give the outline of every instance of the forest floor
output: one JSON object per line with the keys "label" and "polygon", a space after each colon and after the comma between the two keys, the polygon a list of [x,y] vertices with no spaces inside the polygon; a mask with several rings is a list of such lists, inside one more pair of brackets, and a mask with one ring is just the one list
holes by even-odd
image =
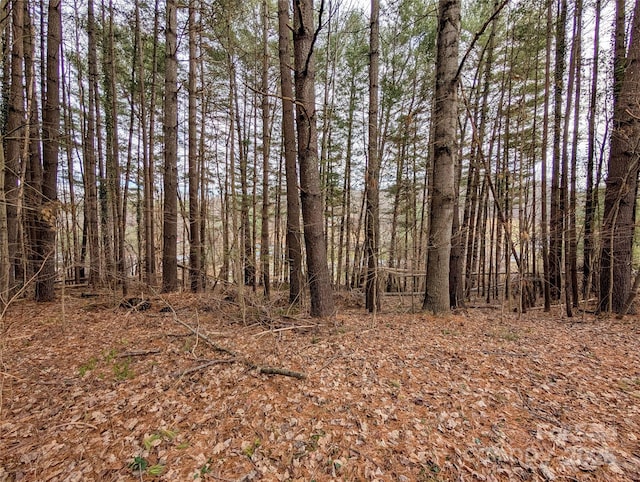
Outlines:
{"label": "forest floor", "polygon": [[[357,296],[342,295],[338,315],[320,324],[310,318],[286,313],[285,303],[240,308],[235,301],[212,296],[183,294],[151,298],[151,308],[139,313],[117,307],[120,301],[107,294],[83,299],[80,292],[67,291],[63,303],[47,304],[19,301],[11,306],[5,318],[0,346],[0,481],[177,481],[200,480],[225,481],[402,481],[512,480],[605,481],[640,480],[640,324],[637,318],[563,317],[560,308],[548,315],[539,310],[520,315],[501,309],[472,309],[441,317],[399,309],[397,297],[386,297],[382,312],[375,317],[366,314]],[[207,338],[196,337],[182,322]],[[169,303],[176,311],[160,312]]]}

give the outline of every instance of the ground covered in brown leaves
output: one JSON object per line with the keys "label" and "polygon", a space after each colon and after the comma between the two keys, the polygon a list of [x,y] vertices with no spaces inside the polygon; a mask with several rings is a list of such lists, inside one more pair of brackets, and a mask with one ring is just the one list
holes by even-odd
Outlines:
{"label": "ground covered in brown leaves", "polygon": [[[108,481],[122,480],[323,481],[327,480],[432,481],[467,480],[640,480],[640,327],[635,319],[562,318],[560,311],[548,316],[539,311],[520,316],[495,310],[475,310],[439,318],[424,314],[396,313],[388,307],[373,319],[361,309],[346,309],[319,325],[303,316],[287,316],[283,306],[241,308],[231,299],[177,294],[166,299],[176,311],[161,313],[165,301],[153,297],[149,311],[134,312],[118,307],[119,300],[107,297],[85,298],[73,293],[62,303],[43,305],[22,301],[12,305],[4,321],[1,345],[0,481]],[[179,320],[208,338],[198,339]],[[303,380],[290,376],[298,372],[307,375]]]}

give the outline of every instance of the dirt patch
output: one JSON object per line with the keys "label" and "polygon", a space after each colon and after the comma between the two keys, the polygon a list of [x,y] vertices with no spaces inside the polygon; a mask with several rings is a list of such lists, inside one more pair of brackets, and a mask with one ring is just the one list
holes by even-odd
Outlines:
{"label": "dirt patch", "polygon": [[[457,480],[640,480],[640,358],[639,328],[636,319],[599,319],[589,316],[569,320],[537,312],[512,317],[495,310],[471,310],[465,313],[437,318],[420,313],[366,315],[362,309],[346,309],[322,324],[279,310],[261,310],[253,305],[242,309],[233,301],[181,294],[166,299],[176,311],[160,312],[167,304],[152,298],[150,309],[140,312],[119,308],[120,299],[67,296],[65,302],[45,305],[22,301],[10,307],[1,341],[0,480],[36,481],[185,480],[320,480],[440,481]],[[227,352],[217,350],[174,320],[178,318]],[[282,368],[284,374],[265,374],[260,367]],[[303,380],[286,375],[287,370],[307,375]]]}

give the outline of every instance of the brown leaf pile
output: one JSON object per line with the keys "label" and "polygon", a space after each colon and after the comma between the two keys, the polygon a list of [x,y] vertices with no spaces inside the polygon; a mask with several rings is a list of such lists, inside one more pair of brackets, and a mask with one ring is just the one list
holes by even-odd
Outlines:
{"label": "brown leaf pile", "polygon": [[[168,298],[177,313],[160,313],[162,304],[153,299],[151,310],[139,313],[117,308],[117,300],[66,297],[64,304],[41,305],[23,301],[12,306],[6,319],[1,348],[0,481],[117,481],[121,480],[324,481],[328,480],[429,481],[470,480],[640,480],[640,346],[637,320],[597,319],[591,316],[567,320],[556,314],[503,315],[500,311],[476,310],[440,318],[421,314],[382,313],[373,318],[360,310],[347,311],[318,326],[313,320],[270,315],[249,317],[240,323],[240,311],[222,301],[182,294]],[[306,373],[306,379],[260,374],[255,366],[272,366]],[[174,315],[237,357],[216,350],[174,321]],[[214,360],[208,367],[184,373]]]}

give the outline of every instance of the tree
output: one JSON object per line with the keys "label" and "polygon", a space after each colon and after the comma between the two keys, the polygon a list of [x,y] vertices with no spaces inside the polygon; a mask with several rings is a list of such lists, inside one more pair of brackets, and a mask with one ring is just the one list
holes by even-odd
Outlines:
{"label": "tree", "polygon": [[602,311],[622,312],[631,289],[632,246],[635,227],[635,211],[640,152],[640,0],[636,0],[633,17],[630,42],[617,100],[614,108],[613,131],[611,136],[604,205],[600,275],[600,291],[599,306]]}
{"label": "tree", "polygon": [[[314,43],[318,32],[314,29],[313,8],[313,0],[294,0],[294,24],[293,28],[295,76],[297,139],[301,200],[311,305],[310,314],[315,317],[326,317],[332,315],[335,309],[327,262],[327,253],[323,225],[322,194],[318,166],[318,144],[314,87],[315,81]],[[323,2],[319,13],[322,13]]]}
{"label": "tree", "polygon": [[88,281],[91,286],[98,284],[101,280],[101,259],[99,245],[99,236],[98,201],[96,171],[97,167],[96,154],[96,117],[98,96],[97,87],[97,48],[95,34],[95,27],[94,4],[93,0],[88,0],[87,6],[88,70],[89,77],[88,102],[86,118],[86,131],[83,145],[84,149],[83,158],[85,164],[84,171],[85,205],[84,211],[86,228],[84,232],[87,239],[82,242],[89,246],[89,274]]}
{"label": "tree", "polygon": [[198,24],[196,18],[197,14],[195,0],[189,0],[189,17],[188,21],[189,39],[188,105],[189,118],[188,123],[188,168],[189,190],[189,251],[190,269],[189,274],[191,291],[196,292],[200,291],[202,287],[200,235],[200,223],[198,189],[200,180],[198,170],[197,113],[197,40]]}
{"label": "tree", "polygon": [[56,272],[55,255],[56,224],[57,210],[57,180],[59,145],[60,103],[59,95],[60,67],[60,51],[62,26],[61,21],[61,0],[49,0],[47,22],[48,28],[47,35],[46,94],[43,115],[43,160],[41,193],[42,197],[41,209],[38,214],[37,249],[36,255],[41,264],[36,281],[35,295],[36,301],[51,301],[55,298],[54,285]]}
{"label": "tree", "polygon": [[23,37],[24,5],[23,0],[15,0],[11,9],[11,28],[12,32],[10,74],[10,81],[6,130],[4,138],[6,145],[4,168],[4,194],[6,201],[6,229],[9,270],[7,285],[10,293],[2,293],[2,296],[7,296],[14,290],[17,282],[19,244],[18,240],[19,224],[18,210],[19,198],[19,177],[21,161],[21,145],[24,141],[24,130],[25,118],[24,105],[23,66],[24,58]]}
{"label": "tree", "polygon": [[460,20],[460,0],[439,0],[436,66],[435,94],[433,120],[434,150],[432,188],[427,259],[426,285],[423,309],[436,313],[449,311],[449,296],[448,281],[455,195],[454,191],[455,181],[455,157],[457,153],[456,137],[457,117],[457,78]]}
{"label": "tree", "polygon": [[270,294],[270,288],[269,237],[269,161],[270,139],[269,110],[269,103],[268,90],[269,86],[268,69],[268,4],[266,0],[262,1],[262,58],[261,81],[262,97],[261,102],[262,124],[262,147],[263,165],[261,227],[261,248],[260,252],[262,271],[262,279],[265,298],[269,300]]}
{"label": "tree", "polygon": [[177,7],[176,0],[166,0],[166,43],[165,66],[164,141],[165,146],[164,155],[164,198],[163,221],[162,292],[169,292],[177,290],[177,156],[178,140],[177,133],[178,129],[177,100]]}
{"label": "tree", "polygon": [[291,36],[289,26],[289,13],[287,0],[278,0],[279,61],[282,101],[282,127],[285,162],[286,192],[287,205],[286,234],[287,256],[289,267],[289,303],[298,303],[302,292],[302,261],[300,215],[300,202],[296,158],[296,148],[293,99],[293,89],[290,64],[290,50]]}
{"label": "tree", "polygon": [[366,190],[366,221],[365,240],[367,260],[367,271],[365,292],[366,306],[369,312],[375,313],[380,309],[381,299],[378,277],[378,263],[380,236],[379,201],[380,161],[378,151],[378,100],[379,94],[378,90],[379,52],[379,0],[371,0],[370,38],[369,61],[369,101],[368,124],[368,162],[365,174]]}
{"label": "tree", "polygon": [[593,46],[593,65],[592,70],[588,120],[588,135],[586,185],[585,200],[584,236],[583,275],[583,297],[588,298],[595,284],[594,255],[595,248],[594,229],[597,203],[596,199],[597,190],[594,185],[594,172],[596,153],[596,124],[599,63],[599,36],[601,12],[601,0],[596,0],[595,11],[595,20]]}
{"label": "tree", "polygon": [[562,148],[563,144],[562,131],[564,109],[563,94],[565,68],[566,40],[567,0],[561,0],[558,5],[558,17],[556,21],[556,34],[554,84],[554,113],[553,136],[552,174],[551,185],[550,226],[549,274],[550,294],[552,300],[560,300],[562,288],[562,245],[564,221],[563,202],[566,195],[563,189],[562,164]]}

